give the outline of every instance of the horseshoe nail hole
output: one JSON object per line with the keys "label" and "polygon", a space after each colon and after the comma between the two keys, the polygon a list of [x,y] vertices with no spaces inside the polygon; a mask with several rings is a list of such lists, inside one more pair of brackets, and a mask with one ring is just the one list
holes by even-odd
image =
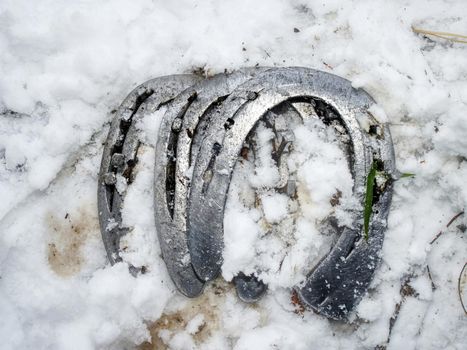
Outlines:
{"label": "horseshoe nail hole", "polygon": [[136,165],[137,161],[136,159],[131,159],[127,161],[127,165],[130,167],[134,167]]}
{"label": "horseshoe nail hole", "polygon": [[124,140],[124,135],[119,135],[115,143],[111,153],[121,152]]}
{"label": "horseshoe nail hole", "polygon": [[205,183],[209,183],[211,181],[213,174],[211,169],[208,169],[203,175],[203,180]]}
{"label": "horseshoe nail hole", "polygon": [[107,201],[107,205],[111,213],[113,210],[113,200],[116,189],[115,185],[107,185],[106,183],[105,187],[107,196],[106,197]]}
{"label": "horseshoe nail hole", "polygon": [[258,97],[258,93],[253,91],[251,91],[247,93],[247,99],[250,100],[254,100]]}
{"label": "horseshoe nail hole", "polygon": [[221,151],[222,147],[219,143],[215,142],[213,146],[212,151],[215,156],[219,155],[220,151]]}
{"label": "horseshoe nail hole", "polygon": [[379,126],[377,125],[370,125],[369,128],[369,134],[371,135],[378,136],[379,134]]}
{"label": "horseshoe nail hole", "polygon": [[[379,201],[381,196],[385,190],[388,183],[389,183],[390,179],[388,175],[385,171],[385,167],[383,161],[379,159],[374,155],[374,159],[373,161],[376,167],[377,172],[379,173],[376,177],[374,182],[373,197],[373,205],[377,204]],[[377,210],[374,210],[375,215],[377,212]]]}
{"label": "horseshoe nail hole", "polygon": [[182,124],[182,119],[180,118],[175,118],[172,123],[172,124],[171,128],[173,132],[179,132],[181,130]]}
{"label": "horseshoe nail hole", "polygon": [[125,170],[123,172],[122,176],[126,178],[128,182],[128,183],[132,183],[134,179],[133,172],[134,169],[137,163],[137,159],[135,158],[136,159],[131,159],[127,161],[127,166]]}
{"label": "horseshoe nail hole", "polygon": [[375,158],[374,160],[376,167],[377,171],[384,171],[384,162],[382,160]]}
{"label": "horseshoe nail hole", "polygon": [[225,130],[229,130],[234,124],[235,122],[232,118],[228,118],[226,121],[226,123],[224,125]]}
{"label": "horseshoe nail hole", "polygon": [[125,120],[123,118],[120,122],[120,130],[121,128],[123,135],[124,133],[125,135],[128,130],[131,124],[131,120]]}
{"label": "horseshoe nail hole", "polygon": [[204,182],[202,190],[203,195],[207,190],[209,186],[213,176],[213,172],[212,169],[213,169],[216,158],[219,154],[222,148],[223,147],[217,142],[213,144],[212,151],[212,155],[206,170],[205,171],[202,176],[203,182]]}

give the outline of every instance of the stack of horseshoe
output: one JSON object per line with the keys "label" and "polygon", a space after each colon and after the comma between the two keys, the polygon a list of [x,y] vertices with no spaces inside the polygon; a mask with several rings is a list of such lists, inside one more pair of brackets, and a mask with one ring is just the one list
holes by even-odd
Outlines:
{"label": "stack of horseshoe", "polygon": [[[309,107],[329,127],[337,128],[346,135],[348,142],[348,160],[354,182],[353,195],[361,205],[351,210],[352,225],[343,227],[336,225],[332,226],[338,238],[330,251],[316,266],[312,266],[306,280],[294,288],[302,302],[324,316],[333,319],[345,319],[358,303],[368,288],[379,262],[391,199],[395,166],[393,145],[388,127],[376,120],[368,110],[375,102],[364,90],[352,88],[350,81],[328,73],[301,67],[282,68],[246,68],[205,78],[194,75],[174,75],[155,78],[135,88],[116,111],[104,149],[98,183],[98,208],[103,241],[111,264],[122,261],[120,239],[131,229],[122,225],[122,206],[125,199],[125,191],[117,191],[117,181],[123,178],[129,185],[137,158],[138,147],[142,144],[135,125],[138,119],[165,106],[157,140],[154,173],[155,221],[161,252],[169,273],[178,291],[188,297],[196,297],[202,292],[205,284],[219,275],[223,260],[223,222],[225,206],[233,170],[245,141],[260,120],[269,120],[273,123],[276,116],[282,113],[294,113],[304,119],[303,106]],[[255,276],[241,273],[233,279],[239,298],[246,302],[258,301],[268,287]],[[374,164],[387,177],[375,187],[368,239],[363,239],[363,219],[367,177]],[[128,265],[132,274],[144,273],[144,268]],[[369,125],[361,126],[360,120],[369,120]]]}

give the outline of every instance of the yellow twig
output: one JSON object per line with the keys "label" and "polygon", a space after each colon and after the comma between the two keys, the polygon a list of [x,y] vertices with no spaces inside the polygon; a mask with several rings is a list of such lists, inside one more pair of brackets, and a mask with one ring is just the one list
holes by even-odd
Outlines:
{"label": "yellow twig", "polygon": [[467,40],[462,40],[458,38],[462,38],[467,39],[467,35],[463,35],[454,33],[445,32],[441,32],[426,30],[413,27],[412,26],[412,30],[416,33],[420,34],[424,34],[433,36],[448,40],[454,42],[462,43],[466,43],[467,45]]}

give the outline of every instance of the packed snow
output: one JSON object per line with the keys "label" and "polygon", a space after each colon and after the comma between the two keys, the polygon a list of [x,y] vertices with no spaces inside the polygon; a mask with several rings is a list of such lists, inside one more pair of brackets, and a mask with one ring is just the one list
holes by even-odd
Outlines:
{"label": "packed snow", "polygon": [[[467,349],[467,318],[460,299],[467,301],[467,277],[460,275],[467,258],[466,215],[462,214],[467,204],[467,45],[413,32],[412,27],[467,35],[467,7],[464,0],[364,1],[246,0],[224,1],[131,1],[0,0],[0,287],[0,348],[5,349],[316,349]],[[381,262],[370,289],[346,323],[329,320],[302,307],[290,290],[329,249],[335,237],[322,226],[329,214],[344,222],[352,202],[352,180],[345,153],[333,129],[312,118],[289,125],[295,139],[286,159],[286,171],[297,180],[297,198],[272,190],[281,178],[281,168],[271,160],[272,131],[260,123],[255,130],[257,150],[238,160],[229,193],[225,221],[225,245],[222,277],[209,284],[201,296],[190,300],[177,293],[161,258],[153,216],[153,179],[154,147],[162,109],[137,123],[144,144],[139,150],[135,179],[130,187],[122,180],[118,190],[127,192],[122,221],[133,229],[122,242],[125,260],[148,270],[135,278],[124,263],[109,266],[101,238],[97,214],[97,177],[103,145],[118,103],[137,85],[155,76],[195,72],[208,75],[254,65],[267,66],[303,66],[323,70],[351,80],[354,87],[366,89],[378,103],[369,111],[381,121],[388,121],[394,142],[398,171],[416,174],[396,181]],[[240,271],[257,274],[270,285],[265,297],[254,305],[239,301],[230,281]]]}

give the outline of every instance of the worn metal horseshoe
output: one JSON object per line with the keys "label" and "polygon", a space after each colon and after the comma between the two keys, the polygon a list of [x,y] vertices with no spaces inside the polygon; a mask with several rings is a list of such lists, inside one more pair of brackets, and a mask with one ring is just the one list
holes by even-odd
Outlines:
{"label": "worn metal horseshoe", "polygon": [[[109,261],[112,265],[122,260],[120,248],[120,238],[128,232],[129,228],[122,226],[121,211],[125,196],[125,191],[118,188],[119,181],[127,184],[131,182],[132,170],[137,161],[136,157],[140,142],[136,132],[135,121],[147,113],[153,113],[164,104],[171,100],[183,90],[201,79],[195,75],[175,75],[152,79],[140,85],[129,94],[118,108],[111,124],[107,139],[105,143],[98,180],[98,213],[102,237]],[[130,265],[130,271],[135,274],[141,269]]]}
{"label": "worn metal horseshoe", "polygon": [[[208,281],[218,275],[222,262],[224,208],[233,169],[242,145],[249,132],[268,111],[284,103],[300,102],[312,104],[321,117],[341,122],[350,139],[350,165],[354,181],[353,193],[361,205],[352,211],[353,223],[350,227],[339,227],[340,237],[328,255],[311,271],[303,285],[295,287],[303,302],[327,317],[341,320],[356,305],[368,287],[380,258],[379,253],[381,249],[392,192],[391,177],[395,174],[394,153],[389,129],[374,118],[367,110],[374,102],[366,92],[353,88],[348,80],[326,73],[304,68],[284,68],[262,74],[238,87],[221,106],[219,113],[222,117],[215,120],[207,132],[195,163],[188,212],[188,240],[193,266],[198,276]],[[369,169],[375,164],[388,176],[377,192],[368,241],[362,239],[363,206],[366,179]],[[358,122],[366,118],[371,124],[369,130],[364,130]]]}
{"label": "worn metal horseshoe", "polygon": [[155,221],[163,257],[171,277],[179,291],[186,296],[195,297],[201,292],[205,281],[198,278],[191,264],[190,254],[188,250],[186,234],[186,211],[190,182],[190,176],[189,171],[192,160],[196,157],[203,131],[217,116],[212,114],[214,107],[227,97],[237,86],[267,69],[265,68],[239,70],[229,74],[219,74],[196,84],[176,97],[165,114],[160,127],[156,151],[158,157],[155,168]]}
{"label": "worn metal horseshoe", "polygon": [[[163,258],[174,284],[181,293],[189,297],[197,296],[202,290],[205,282],[217,278],[222,264],[224,210],[232,173],[242,146],[259,121],[272,122],[278,116],[305,119],[309,108],[328,126],[338,127],[345,135],[345,145],[354,182],[353,194],[360,205],[349,211],[353,219],[352,225],[339,227],[328,221],[339,237],[333,248],[316,266],[312,266],[306,280],[295,288],[302,301],[326,317],[342,320],[353,309],[368,288],[379,261],[392,193],[392,179],[396,177],[393,147],[388,127],[375,119],[368,110],[375,102],[362,90],[353,89],[349,81],[330,74],[306,68],[248,68],[229,74],[220,74],[205,80],[192,75],[167,76],[151,80],[133,90],[118,109],[112,122],[104,149],[98,183],[98,200],[99,218],[103,241],[111,264],[121,261],[120,239],[132,228],[122,226],[121,212],[126,193],[126,186],[131,184],[138,151],[141,142],[135,125],[137,120],[157,110],[163,105],[168,106],[161,123],[156,149],[155,180],[154,192],[156,226]],[[290,195],[294,190],[294,180],[290,180],[285,162],[281,159],[286,146],[291,142],[286,124],[278,128],[274,125],[274,132],[280,145],[274,156],[281,177],[274,188]],[[373,166],[384,175],[377,183],[368,240],[362,239],[363,208],[367,174]],[[254,275],[247,276],[240,272],[234,279],[238,297],[247,302],[257,301],[268,287]],[[130,272],[135,275],[142,269],[129,264]]]}

